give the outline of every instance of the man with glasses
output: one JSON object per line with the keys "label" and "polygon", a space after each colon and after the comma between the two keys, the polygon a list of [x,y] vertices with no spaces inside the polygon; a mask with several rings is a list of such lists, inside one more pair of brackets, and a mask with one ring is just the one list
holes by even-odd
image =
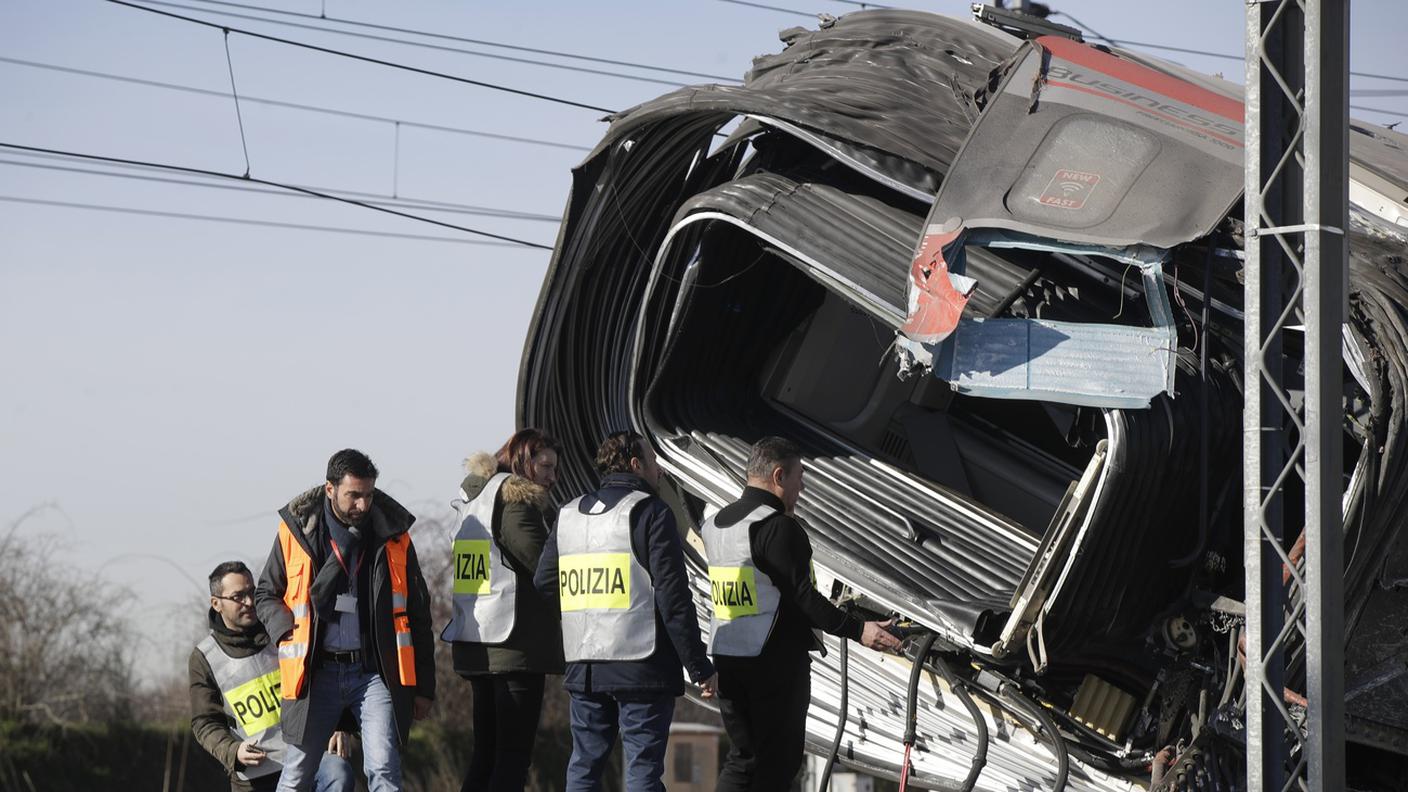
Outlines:
{"label": "man with glasses", "polygon": [[[253,574],[243,562],[231,561],[218,565],[210,575],[209,635],[196,646],[189,659],[189,670],[192,730],[199,744],[224,767],[234,792],[275,790],[282,767],[284,747],[279,719],[280,708],[278,653],[255,613]],[[318,769],[316,788],[321,792],[353,792],[356,774],[347,760],[351,736],[341,731],[334,733]]]}

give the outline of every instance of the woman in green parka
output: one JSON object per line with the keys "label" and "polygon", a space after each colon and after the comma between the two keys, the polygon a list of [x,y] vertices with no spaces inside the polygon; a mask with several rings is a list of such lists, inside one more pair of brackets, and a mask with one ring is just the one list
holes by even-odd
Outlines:
{"label": "woman in green parka", "polygon": [[554,514],[548,494],[557,477],[559,442],[534,428],[515,433],[495,455],[479,452],[465,461],[467,471],[456,506],[461,522],[454,540],[454,618],[442,637],[452,642],[453,668],[470,682],[473,694],[473,753],[461,792],[520,792],[524,789],[541,712],[546,674],[562,674],[564,663],[557,611],[534,590],[533,578]]}

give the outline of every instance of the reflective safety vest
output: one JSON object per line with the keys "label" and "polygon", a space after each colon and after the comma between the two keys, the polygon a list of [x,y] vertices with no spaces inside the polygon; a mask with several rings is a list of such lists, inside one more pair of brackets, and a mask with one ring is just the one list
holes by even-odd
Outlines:
{"label": "reflective safety vest", "polygon": [[281,702],[280,695],[280,665],[277,653],[272,645],[258,653],[242,658],[234,658],[225,653],[211,634],[196,646],[206,658],[223,699],[225,712],[235,721],[231,731],[241,741],[253,738],[253,745],[268,755],[264,761],[236,773],[239,778],[247,780],[281,772],[285,746],[280,725]]}
{"label": "reflective safety vest", "polygon": [[460,519],[460,526],[452,541],[453,560],[452,619],[442,633],[441,640],[494,644],[502,643],[510,637],[515,621],[517,575],[506,563],[502,550],[493,537],[491,525],[497,495],[510,474],[500,473],[493,476],[473,500],[456,500],[453,504]]}
{"label": "reflective safety vest", "polygon": [[583,514],[579,507],[586,495],[562,507],[557,527],[559,596],[565,660],[569,662],[641,660],[652,655],[655,648],[655,613],[653,587],[648,572],[637,560],[631,546],[631,514],[634,507],[650,495],[639,491],[627,494],[610,511],[598,502],[595,511]]}
{"label": "reflective safety vest", "polygon": [[[278,661],[282,679],[281,694],[283,699],[296,700],[305,686],[312,635],[312,607],[310,589],[315,570],[313,560],[293,534],[286,522],[280,521],[278,537],[285,566],[287,583],[282,601],[292,614],[294,625],[289,637],[278,644]],[[406,570],[410,538],[407,532],[386,541],[384,547],[391,581],[392,614],[398,662],[400,683],[404,686],[416,686],[415,658],[407,609],[409,588]]]}
{"label": "reflective safety vest", "polygon": [[760,654],[777,621],[780,602],[780,591],[767,574],[756,567],[751,548],[750,527],[777,513],[773,507],[761,504],[738,522],[726,528],[716,525],[717,514],[706,520],[700,531],[708,560],[712,603],[708,649],[711,655],[754,657]]}

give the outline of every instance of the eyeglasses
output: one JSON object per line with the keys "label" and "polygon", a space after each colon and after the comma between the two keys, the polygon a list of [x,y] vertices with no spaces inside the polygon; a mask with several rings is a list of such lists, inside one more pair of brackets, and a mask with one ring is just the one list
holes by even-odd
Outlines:
{"label": "eyeglasses", "polygon": [[229,596],[212,595],[216,598],[233,602],[237,604],[244,603],[253,605],[255,601],[255,593],[253,589],[236,592]]}

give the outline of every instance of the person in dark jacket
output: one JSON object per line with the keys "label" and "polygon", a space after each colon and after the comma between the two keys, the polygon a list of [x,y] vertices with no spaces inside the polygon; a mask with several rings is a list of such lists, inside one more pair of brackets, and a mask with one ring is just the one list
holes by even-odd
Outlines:
{"label": "person in dark jacket", "polygon": [[605,439],[595,459],[602,478],[598,489],[564,506],[543,553],[536,580],[539,590],[556,597],[563,615],[563,649],[568,662],[563,685],[569,693],[573,747],[566,788],[570,792],[596,792],[601,789],[601,777],[619,732],[624,746],[626,787],[629,792],[662,791],[665,751],[676,698],[684,693],[681,666],[707,699],[714,694],[717,677],[703,644],[685,567],[681,538],[670,508],[654,493],[661,474],[653,449],[635,432],[619,432]]}
{"label": "person in dark jacket", "polygon": [[[526,783],[542,707],[546,675],[563,673],[562,646],[556,606],[536,591],[532,582],[548,535],[549,491],[556,481],[559,443],[545,434],[532,428],[516,432],[495,455],[480,452],[468,458],[456,508],[462,519],[455,549],[487,531],[494,548],[491,559],[481,558],[485,553],[456,553],[455,617],[441,637],[450,641],[454,670],[470,682],[473,696],[473,744],[471,761],[461,788],[462,792],[522,792]],[[457,593],[480,570],[488,569],[487,584],[496,565],[514,579],[511,600],[496,608],[479,606],[480,595]],[[484,514],[491,516],[487,525],[467,526]]]}
{"label": "person in dark jacket", "polygon": [[[711,562],[711,578],[715,578],[716,551],[728,547],[720,538],[724,530],[749,520],[745,545],[748,564],[768,580],[777,597],[770,627],[743,637],[724,636],[716,614],[712,647],[719,674],[720,713],[732,745],[717,783],[717,792],[774,792],[789,788],[803,760],[806,718],[810,702],[810,652],[822,648],[816,629],[880,650],[896,650],[901,642],[888,631],[894,622],[864,622],[836,607],[815,589],[811,566],[812,549],[803,524],[793,514],[803,489],[801,451],[794,442],[770,436],[755,443],[748,462],[746,487],[739,500],[723,508],[700,529]],[[726,591],[715,593],[715,614],[733,604]],[[730,642],[729,651],[721,645],[721,639]]]}
{"label": "person in dark jacket", "polygon": [[357,719],[362,738],[363,767],[370,792],[401,789],[401,748],[408,738],[412,721],[428,717],[435,693],[434,644],[427,588],[408,532],[415,518],[405,508],[374,486],[379,472],[368,457],[357,450],[343,449],[329,459],[326,483],[300,494],[281,510],[279,531],[256,590],[257,610],[271,637],[278,636],[283,700],[281,719],[288,756],[279,789],[288,792],[309,789],[320,754],[345,708]]}
{"label": "person in dark jacket", "polygon": [[[276,713],[270,718],[264,705],[278,706],[277,693],[259,679],[268,668],[277,666],[277,654],[255,612],[254,583],[252,573],[242,561],[223,562],[210,573],[209,635],[191,653],[188,664],[192,731],[198,743],[222,766],[230,777],[232,792],[268,792],[276,787],[283,758],[283,745]],[[334,733],[319,764],[315,786],[317,792],[354,792],[356,773],[347,759],[351,747],[352,735],[339,731]],[[223,685],[212,667],[212,659],[227,683]],[[253,666],[241,674],[242,666]]]}

